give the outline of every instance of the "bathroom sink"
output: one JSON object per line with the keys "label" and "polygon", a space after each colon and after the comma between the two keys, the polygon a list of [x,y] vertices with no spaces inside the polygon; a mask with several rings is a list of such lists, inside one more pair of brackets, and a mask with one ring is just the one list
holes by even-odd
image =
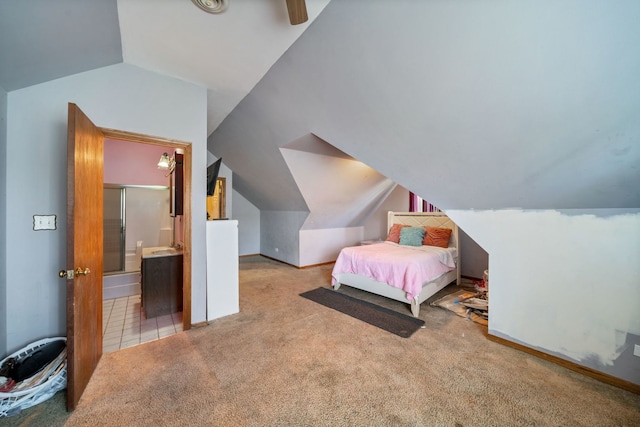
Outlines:
{"label": "bathroom sink", "polygon": [[176,254],[177,252],[177,250],[172,248],[168,249],[165,249],[155,250],[151,252],[154,255],[161,255]]}
{"label": "bathroom sink", "polygon": [[143,257],[148,257],[169,256],[182,254],[182,251],[179,249],[171,247],[153,247],[149,248],[143,248]]}

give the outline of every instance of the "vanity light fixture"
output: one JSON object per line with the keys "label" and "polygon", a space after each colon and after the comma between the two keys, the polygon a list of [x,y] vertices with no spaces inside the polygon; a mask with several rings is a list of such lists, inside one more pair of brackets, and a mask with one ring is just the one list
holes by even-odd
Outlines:
{"label": "vanity light fixture", "polygon": [[174,156],[169,157],[168,153],[166,152],[164,153],[163,153],[158,163],[158,169],[168,170],[168,175],[172,173],[174,171],[175,165],[175,160]]}

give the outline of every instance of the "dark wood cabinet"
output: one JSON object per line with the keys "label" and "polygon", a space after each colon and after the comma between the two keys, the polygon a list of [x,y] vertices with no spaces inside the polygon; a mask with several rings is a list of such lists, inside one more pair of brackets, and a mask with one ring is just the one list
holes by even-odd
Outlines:
{"label": "dark wood cabinet", "polygon": [[183,267],[183,254],[178,255],[142,257],[141,281],[142,295],[141,294],[142,307],[146,314],[147,319],[182,311],[183,301],[182,279]]}

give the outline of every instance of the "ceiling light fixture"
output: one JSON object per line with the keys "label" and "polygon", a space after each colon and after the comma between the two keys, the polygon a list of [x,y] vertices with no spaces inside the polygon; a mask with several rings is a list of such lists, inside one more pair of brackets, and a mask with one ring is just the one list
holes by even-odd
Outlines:
{"label": "ceiling light fixture", "polygon": [[[305,0],[286,0],[286,4],[291,25],[297,25],[308,21],[308,17]],[[225,12],[228,7],[228,0],[190,0],[199,8],[208,13],[217,14]]]}
{"label": "ceiling light fixture", "polygon": [[192,0],[193,3],[202,10],[206,12],[214,14],[223,13],[228,7],[228,0]]}

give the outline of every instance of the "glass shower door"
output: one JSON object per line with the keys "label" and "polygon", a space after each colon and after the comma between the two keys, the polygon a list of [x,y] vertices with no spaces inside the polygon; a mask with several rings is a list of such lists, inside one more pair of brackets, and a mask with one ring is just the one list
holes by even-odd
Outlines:
{"label": "glass shower door", "polygon": [[103,229],[104,233],[103,242],[103,251],[104,255],[103,260],[104,265],[103,267],[104,273],[124,272],[125,268],[125,226],[124,222],[125,196],[125,189],[121,187],[109,187],[105,186],[103,193],[104,201],[104,216]]}

